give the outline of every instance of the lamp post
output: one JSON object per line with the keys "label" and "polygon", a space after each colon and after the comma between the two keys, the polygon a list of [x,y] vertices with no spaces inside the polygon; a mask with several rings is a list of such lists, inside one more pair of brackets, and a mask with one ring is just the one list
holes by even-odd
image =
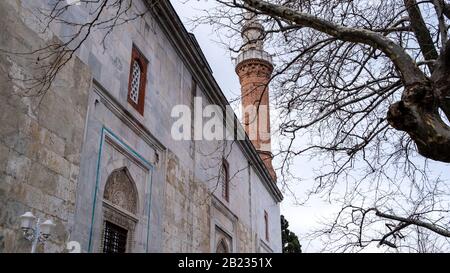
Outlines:
{"label": "lamp post", "polygon": [[36,247],[38,243],[44,244],[46,240],[50,237],[52,229],[55,225],[51,220],[47,220],[41,223],[40,218],[36,218],[31,212],[27,212],[20,216],[21,226],[25,239],[32,242],[31,253],[35,253]]}

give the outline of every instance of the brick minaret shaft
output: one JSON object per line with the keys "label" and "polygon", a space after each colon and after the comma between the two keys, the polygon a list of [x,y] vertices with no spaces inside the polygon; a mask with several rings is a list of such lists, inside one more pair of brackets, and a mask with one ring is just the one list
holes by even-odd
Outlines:
{"label": "brick minaret shaft", "polygon": [[241,52],[237,58],[236,63],[236,73],[238,74],[241,86],[241,98],[243,109],[243,115],[242,120],[244,124],[244,128],[272,177],[276,182],[276,174],[272,165],[270,123],[269,90],[268,85],[273,70],[272,59],[270,55],[264,50],[263,46],[264,28],[256,19],[248,19],[244,25],[242,31],[242,36],[244,44]]}

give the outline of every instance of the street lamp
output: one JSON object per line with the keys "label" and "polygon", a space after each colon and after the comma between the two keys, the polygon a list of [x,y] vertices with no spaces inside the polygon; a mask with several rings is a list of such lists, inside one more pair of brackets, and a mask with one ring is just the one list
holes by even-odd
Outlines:
{"label": "street lamp", "polygon": [[21,226],[25,239],[32,242],[32,246],[31,253],[35,252],[38,243],[44,244],[46,240],[50,237],[52,229],[55,225],[51,220],[47,220],[41,223],[40,222],[40,218],[36,218],[31,212],[27,212],[20,216]]}

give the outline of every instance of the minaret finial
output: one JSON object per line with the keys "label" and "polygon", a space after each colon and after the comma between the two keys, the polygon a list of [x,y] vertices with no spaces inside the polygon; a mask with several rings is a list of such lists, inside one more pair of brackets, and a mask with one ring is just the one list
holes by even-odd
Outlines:
{"label": "minaret finial", "polygon": [[264,27],[259,21],[256,15],[252,12],[248,12],[244,15],[245,21],[242,28],[241,34],[243,39],[244,45],[244,50],[253,49],[264,50],[263,45],[265,34]]}

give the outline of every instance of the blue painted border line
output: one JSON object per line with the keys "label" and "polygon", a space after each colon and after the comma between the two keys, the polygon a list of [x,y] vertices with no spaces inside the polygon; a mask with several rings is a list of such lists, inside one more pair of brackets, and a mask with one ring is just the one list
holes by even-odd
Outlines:
{"label": "blue painted border line", "polygon": [[99,184],[100,176],[101,156],[102,156],[104,141],[107,133],[113,138],[126,150],[141,161],[150,172],[149,182],[148,205],[147,204],[148,210],[147,233],[146,251],[148,252],[149,235],[150,231],[151,201],[152,182],[153,170],[154,169],[153,165],[149,162],[109,129],[102,125],[100,144],[97,163],[96,170],[96,182],[93,197],[93,202],[91,220],[90,232],[89,237],[88,252],[92,252],[92,241],[94,225],[95,215],[95,209],[97,201],[97,196]]}
{"label": "blue painted border line", "polygon": [[100,166],[101,158],[104,140],[104,127],[102,127],[101,132],[100,140],[100,144],[98,156],[96,171],[96,181],[95,188],[93,196],[93,207],[91,217],[91,222],[89,238],[88,251],[88,252],[92,252],[92,243],[93,227],[94,223],[95,207],[97,194],[99,181],[99,177],[100,171],[99,172]]}

